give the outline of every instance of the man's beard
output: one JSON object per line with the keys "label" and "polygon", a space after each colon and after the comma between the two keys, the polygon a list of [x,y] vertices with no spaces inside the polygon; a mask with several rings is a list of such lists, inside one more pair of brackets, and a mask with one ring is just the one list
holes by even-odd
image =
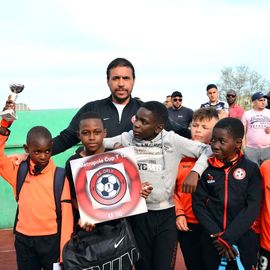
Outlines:
{"label": "man's beard", "polygon": [[127,96],[122,98],[117,96],[114,94],[112,94],[113,99],[117,102],[116,103],[122,104],[123,103],[129,99],[130,99],[131,95],[127,95]]}

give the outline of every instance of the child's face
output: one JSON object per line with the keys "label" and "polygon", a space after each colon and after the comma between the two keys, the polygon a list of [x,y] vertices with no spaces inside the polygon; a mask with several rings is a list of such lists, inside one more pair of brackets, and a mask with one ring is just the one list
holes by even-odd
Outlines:
{"label": "child's face", "polygon": [[134,121],[133,125],[133,129],[134,137],[141,140],[151,140],[156,137],[157,134],[162,130],[163,126],[162,124],[158,123],[151,111],[150,111],[143,107],[141,107],[137,112],[135,121]]}
{"label": "child's face", "polygon": [[213,154],[217,159],[222,161],[224,162],[231,161],[234,157],[237,151],[238,148],[239,150],[242,142],[241,138],[234,139],[232,135],[227,129],[219,128],[214,128],[211,141],[211,146],[213,153]]}
{"label": "child's face", "polygon": [[36,164],[41,165],[39,166],[44,167],[48,164],[51,157],[52,144],[52,140],[45,138],[38,138],[38,139],[31,141],[32,142],[27,144],[29,145],[24,145],[24,148],[27,153],[29,153],[30,159]]}
{"label": "child's face", "polygon": [[212,133],[213,128],[217,121],[216,117],[211,119],[194,119],[191,124],[191,132],[192,140],[197,141],[204,143],[209,144],[211,139]]}
{"label": "child's face", "polygon": [[104,152],[103,141],[106,135],[106,131],[103,126],[102,121],[99,119],[92,119],[88,118],[90,119],[85,119],[80,121],[79,131],[78,136],[85,148],[86,153],[89,155],[100,153]]}

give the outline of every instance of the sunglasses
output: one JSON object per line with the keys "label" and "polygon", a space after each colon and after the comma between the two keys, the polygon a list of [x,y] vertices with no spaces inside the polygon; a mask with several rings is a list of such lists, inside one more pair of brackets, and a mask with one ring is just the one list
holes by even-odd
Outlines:
{"label": "sunglasses", "polygon": [[228,94],[227,97],[236,97],[236,95],[230,94]]}
{"label": "sunglasses", "polygon": [[182,98],[173,98],[173,101],[182,101]]}

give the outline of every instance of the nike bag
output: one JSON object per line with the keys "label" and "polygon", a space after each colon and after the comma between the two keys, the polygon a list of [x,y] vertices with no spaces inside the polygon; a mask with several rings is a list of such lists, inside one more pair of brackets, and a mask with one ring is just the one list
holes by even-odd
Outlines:
{"label": "nike bag", "polygon": [[88,232],[81,230],[68,241],[64,247],[63,252],[63,262],[64,270],[77,270],[81,269],[96,270],[128,270],[139,260],[139,253],[132,230],[126,219],[120,219],[112,221],[98,224],[92,232]]}

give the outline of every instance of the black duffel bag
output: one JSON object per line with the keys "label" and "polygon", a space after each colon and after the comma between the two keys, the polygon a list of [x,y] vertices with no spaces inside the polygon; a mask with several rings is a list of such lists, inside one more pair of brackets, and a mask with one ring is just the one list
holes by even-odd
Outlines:
{"label": "black duffel bag", "polygon": [[92,232],[87,232],[84,230],[80,230],[75,234],[72,237],[65,245],[62,253],[64,270],[79,270],[83,269],[94,270],[104,269],[113,270],[129,270],[139,260],[139,253],[131,227],[125,218],[116,220],[99,224],[98,224]]}

